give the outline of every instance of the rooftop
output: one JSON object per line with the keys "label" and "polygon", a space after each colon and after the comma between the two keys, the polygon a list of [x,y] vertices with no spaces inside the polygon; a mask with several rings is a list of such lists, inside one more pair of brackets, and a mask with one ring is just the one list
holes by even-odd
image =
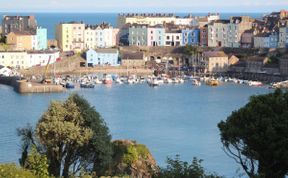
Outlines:
{"label": "rooftop", "polygon": [[106,23],[102,22],[104,23],[93,25],[87,25],[86,24],[85,29],[91,28],[89,29],[93,29],[93,30],[98,28],[105,29],[112,27],[109,23]]}
{"label": "rooftop", "polygon": [[118,53],[118,49],[110,48],[99,48],[95,50],[97,53]]}
{"label": "rooftop", "polygon": [[203,55],[206,57],[227,57],[229,56],[222,51],[206,51],[202,53],[204,54]]}
{"label": "rooftop", "polygon": [[36,35],[36,33],[31,31],[20,31],[22,32],[18,31],[13,31],[15,32],[11,32],[8,34],[13,33],[18,36],[25,36]]}
{"label": "rooftop", "polygon": [[124,59],[128,60],[127,59],[139,60],[143,60],[144,56],[144,53],[142,52],[124,52],[121,54],[122,58],[122,59],[126,60]]}
{"label": "rooftop", "polygon": [[154,18],[159,17],[174,17],[176,16],[172,13],[125,13],[121,14],[118,14],[118,16],[127,17],[156,17]]}

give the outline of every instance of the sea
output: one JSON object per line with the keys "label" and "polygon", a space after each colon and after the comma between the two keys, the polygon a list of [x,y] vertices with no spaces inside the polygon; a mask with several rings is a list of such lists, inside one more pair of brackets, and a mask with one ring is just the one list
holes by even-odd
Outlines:
{"label": "sea", "polygon": [[191,163],[193,156],[203,160],[202,165],[207,172],[215,172],[219,175],[226,176],[227,178],[238,177],[243,172],[239,165],[232,159],[225,154],[220,139],[220,133],[217,125],[221,120],[225,120],[232,112],[244,106],[249,100],[250,96],[272,92],[267,86],[261,87],[250,87],[246,85],[227,83],[221,85],[217,87],[211,87],[204,85],[197,87],[192,85],[190,81],[183,84],[169,84],[156,87],[150,87],[146,84],[137,84],[133,85],[119,84],[113,84],[112,86],[100,85],[96,85],[94,89],[84,89],[78,88],[62,93],[28,94],[23,95],[15,92],[10,86],[0,85],[0,126],[0,163],[18,163],[21,153],[21,146],[19,137],[17,135],[16,129],[25,126],[29,123],[34,126],[42,115],[47,109],[51,100],[59,100],[64,101],[70,94],[75,92],[81,95],[91,103],[104,119],[108,126],[113,140],[118,139],[125,139],[136,140],[138,143],[145,144],[149,149],[159,165],[163,167],[166,165],[167,156],[172,158],[179,153],[182,160],[187,161]]}
{"label": "sea", "polygon": [[[36,18],[38,26],[49,29],[48,30],[48,39],[54,39],[55,37],[55,29],[57,24],[61,22],[65,22],[76,21],[81,22],[81,21],[87,24],[98,24],[104,22],[109,23],[113,26],[115,27],[118,13],[38,13],[36,12],[30,13],[24,12],[26,13],[12,12],[0,12],[0,16],[7,15],[34,15]],[[245,15],[249,16],[253,18],[260,19],[263,17],[264,13],[220,13],[221,20],[222,19],[228,19],[232,16],[240,16]],[[187,16],[185,15],[191,14],[195,16],[205,16],[209,13],[198,13],[188,12],[186,13],[175,13],[175,15],[182,17]]]}
{"label": "sea", "polygon": [[[76,92],[85,97],[101,114],[110,129],[113,139],[128,139],[135,140],[139,143],[146,144],[160,166],[165,166],[167,157],[172,157],[179,154],[183,160],[191,162],[194,156],[203,160],[203,166],[209,172],[215,172],[220,175],[228,177],[239,177],[239,165],[225,154],[222,148],[218,129],[217,125],[221,120],[225,120],[233,111],[245,105],[248,101],[250,96],[270,92],[266,87],[249,87],[244,85],[226,84],[214,88],[206,86],[196,87],[192,86],[190,82],[180,85],[165,85],[160,87],[152,88],[146,84],[128,85],[97,86],[93,89],[77,89],[62,93],[29,94],[21,95],[13,91],[11,87],[4,85],[0,85],[0,98],[3,100],[0,103],[0,163],[6,163],[11,162],[18,163],[21,151],[20,140],[17,136],[16,129],[24,126],[28,123],[35,125],[52,100],[64,100],[68,97],[70,93]],[[48,29],[48,39],[54,39],[56,25],[61,22],[78,21],[82,21],[88,24],[95,24],[106,22],[114,26],[116,25],[117,13],[24,13],[2,12],[0,15],[35,15],[38,25]],[[256,18],[260,18],[264,15],[261,13],[221,13],[221,19],[227,19],[231,16],[247,15]],[[200,16],[208,15],[206,13],[192,13],[193,15]],[[184,16],[189,13],[178,13],[179,16]]]}

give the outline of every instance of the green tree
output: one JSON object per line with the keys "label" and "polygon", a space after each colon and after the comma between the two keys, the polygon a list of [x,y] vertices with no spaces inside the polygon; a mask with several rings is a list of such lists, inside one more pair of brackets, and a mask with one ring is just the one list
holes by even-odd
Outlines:
{"label": "green tree", "polygon": [[87,143],[92,136],[92,130],[84,125],[84,120],[77,105],[73,102],[71,98],[67,98],[69,99],[63,103],[54,101],[50,105],[47,111],[43,115],[39,121],[36,128],[36,134],[39,139],[40,143],[44,146],[46,150],[46,154],[49,161],[49,171],[52,175],[56,176],[60,176],[62,166],[63,167],[62,176],[67,177],[69,176],[69,170],[71,165],[77,161],[77,152],[80,147]]}
{"label": "green tree", "polygon": [[161,169],[159,174],[155,175],[154,178],[219,178],[221,177],[215,174],[211,174],[205,173],[205,171],[203,167],[201,166],[202,160],[198,160],[198,159],[194,157],[192,162],[190,165],[189,163],[185,161],[181,161],[179,155],[175,155],[177,156],[173,159],[171,158],[167,158],[167,167]]}
{"label": "green tree", "polygon": [[77,94],[70,95],[70,98],[79,108],[82,115],[84,119],[84,125],[88,127],[92,130],[93,135],[89,142],[79,149],[79,154],[81,157],[81,162],[83,166],[87,172],[95,172],[99,175],[109,174],[110,173],[105,171],[107,171],[112,161],[113,149],[111,141],[111,135],[109,134],[109,130],[106,124],[100,114],[96,110],[93,106],[91,106],[87,100]]}
{"label": "green tree", "polygon": [[84,172],[91,174],[104,175],[109,168],[112,158],[113,152],[109,130],[99,113],[82,97],[76,94],[72,94],[65,102],[61,102],[55,101],[51,103],[47,111],[42,116],[38,122],[35,131],[29,124],[26,128],[18,129],[18,135],[21,136],[22,145],[23,149],[20,164],[24,167],[31,152],[33,152],[32,148],[35,147],[39,154],[45,155],[49,165],[48,170],[50,175],[59,176],[68,177],[76,174],[80,172]]}
{"label": "green tree", "polygon": [[28,170],[26,170],[20,167],[20,168],[18,167],[14,164],[0,164],[0,177],[3,178],[36,178],[38,177],[33,174],[33,173]]}
{"label": "green tree", "polygon": [[32,171],[35,175],[41,178],[49,178],[48,168],[48,164],[46,156],[41,154],[37,151],[37,149],[35,145],[33,145],[31,149],[30,153],[27,158],[25,162],[25,168]]}
{"label": "green tree", "polygon": [[221,134],[221,139],[225,151],[228,155],[236,160],[242,167],[249,177],[278,178],[284,178],[288,170],[288,96],[288,92],[284,93],[280,90],[277,90],[273,93],[251,97],[249,103],[239,110],[235,111],[228,117],[226,121],[222,121],[218,124]]}
{"label": "green tree", "polygon": [[23,167],[24,167],[26,160],[28,156],[28,153],[31,148],[31,146],[36,146],[35,139],[35,134],[34,130],[32,126],[28,124],[26,127],[17,129],[17,133],[20,138],[21,136],[22,155],[20,159],[19,160],[20,165]]}

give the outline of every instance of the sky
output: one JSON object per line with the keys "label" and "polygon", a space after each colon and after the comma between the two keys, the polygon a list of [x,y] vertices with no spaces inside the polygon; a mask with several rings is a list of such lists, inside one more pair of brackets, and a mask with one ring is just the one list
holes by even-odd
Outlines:
{"label": "sky", "polygon": [[7,0],[1,3],[0,11],[5,12],[265,12],[278,11],[282,9],[288,9],[288,0]]}

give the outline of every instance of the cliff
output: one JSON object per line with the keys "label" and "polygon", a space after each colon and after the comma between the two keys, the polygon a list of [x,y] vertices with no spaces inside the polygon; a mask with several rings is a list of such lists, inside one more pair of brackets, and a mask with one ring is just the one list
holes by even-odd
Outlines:
{"label": "cliff", "polygon": [[117,175],[122,176],[127,175],[130,177],[147,178],[151,178],[153,174],[157,173],[158,171],[158,167],[155,160],[150,152],[145,145],[139,144],[138,145],[135,141],[125,140],[117,140],[113,142],[113,150],[114,148],[113,163],[111,170],[112,168],[113,175]]}

